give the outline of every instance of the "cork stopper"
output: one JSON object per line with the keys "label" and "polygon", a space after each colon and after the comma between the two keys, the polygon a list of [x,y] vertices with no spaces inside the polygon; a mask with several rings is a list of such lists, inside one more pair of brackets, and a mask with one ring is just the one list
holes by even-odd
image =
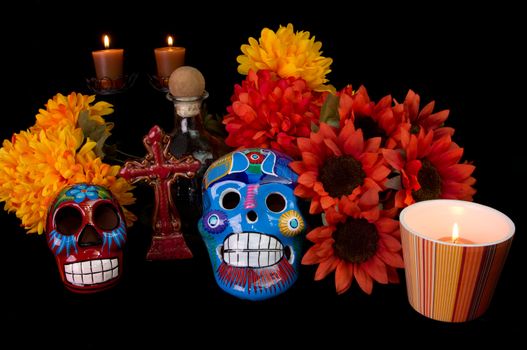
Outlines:
{"label": "cork stopper", "polygon": [[175,97],[191,97],[200,96],[204,93],[205,89],[205,80],[201,72],[197,69],[193,67],[189,66],[181,66],[172,72],[169,79],[169,89],[171,94]]}

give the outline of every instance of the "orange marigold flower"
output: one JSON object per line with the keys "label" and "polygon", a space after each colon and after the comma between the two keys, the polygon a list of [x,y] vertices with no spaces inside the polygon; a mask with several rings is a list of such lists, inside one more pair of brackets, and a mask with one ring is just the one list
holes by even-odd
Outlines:
{"label": "orange marigold flower", "polygon": [[337,293],[341,294],[349,289],[354,279],[365,293],[371,294],[373,286],[373,281],[383,284],[400,282],[395,268],[404,268],[401,250],[399,223],[379,210],[379,199],[377,190],[371,189],[362,195],[358,201],[354,202],[345,197],[339,203],[339,213],[332,208],[326,214],[327,225],[318,227],[308,233],[306,238],[315,244],[303,255],[302,264],[308,265],[318,264],[314,280],[321,280],[335,270],[335,284]]}
{"label": "orange marigold flower", "polygon": [[[51,202],[61,189],[68,185],[83,182],[108,187],[122,206],[134,203],[133,195],[129,192],[134,188],[125,180],[117,177],[120,167],[107,165],[92,151],[97,144],[89,139],[85,140],[81,129],[77,128],[70,124],[65,124],[60,128],[53,128],[20,132],[13,135],[12,140],[4,140],[0,153],[0,200],[5,202],[4,209],[15,213],[29,233],[36,232],[40,234],[44,231],[47,211]],[[124,208],[126,214],[127,222],[130,226],[136,218]]]}
{"label": "orange marigold flower", "polygon": [[261,70],[257,72],[250,71],[245,81],[240,85],[235,85],[235,92],[231,99],[232,105],[227,108],[228,114],[224,117],[223,121],[229,134],[226,140],[226,144],[232,147],[269,147],[288,154],[294,158],[300,155],[296,141],[297,137],[309,137],[312,123],[317,123],[320,112],[321,102],[318,98],[320,94],[312,92],[307,86],[303,79],[287,78],[288,79],[279,78],[272,72],[265,70]]}
{"label": "orange marigold flower", "polygon": [[318,133],[311,133],[310,138],[299,138],[297,141],[303,160],[291,162],[290,167],[299,175],[297,187],[294,192],[299,197],[311,199],[310,213],[313,214],[322,212],[338,205],[339,201],[344,198],[355,201],[364,193],[371,189],[381,191],[388,175],[390,170],[384,163],[380,149],[381,137],[364,140],[362,130],[356,130],[351,122],[340,129],[337,135],[332,127],[322,122]]}
{"label": "orange marigold flower", "polygon": [[112,105],[106,102],[102,101],[92,104],[95,100],[95,95],[88,96],[73,92],[67,96],[65,96],[59,93],[47,102],[46,109],[40,109],[36,117],[36,123],[31,130],[47,129],[53,127],[62,127],[66,124],[78,125],[78,120],[80,112],[85,110],[89,111],[89,119],[100,125],[106,124],[103,116],[113,113]]}

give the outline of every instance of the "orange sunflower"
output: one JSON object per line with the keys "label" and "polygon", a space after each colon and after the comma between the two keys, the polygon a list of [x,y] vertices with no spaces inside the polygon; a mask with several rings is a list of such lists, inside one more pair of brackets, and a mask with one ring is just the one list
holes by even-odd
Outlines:
{"label": "orange sunflower", "polygon": [[434,139],[437,139],[447,135],[452,136],[454,132],[454,128],[442,126],[449,116],[449,110],[444,110],[434,113],[432,113],[435,106],[435,101],[432,101],[420,110],[419,111],[420,103],[420,96],[410,89],[402,105],[403,107],[405,121],[410,124],[410,133],[417,134],[422,127],[427,132],[434,129]]}
{"label": "orange sunflower", "polygon": [[425,132],[422,128],[416,136],[403,127],[401,133],[402,151],[384,149],[382,152],[387,163],[400,172],[402,188],[398,191],[395,197],[395,206],[399,208],[405,207],[415,202],[440,198],[472,201],[476,190],[472,187],[475,183],[475,178],[471,176],[475,168],[473,164],[459,163],[463,153],[463,149],[453,142],[448,134],[434,140],[435,135],[433,130]]}
{"label": "orange sunflower", "polygon": [[377,191],[370,189],[356,202],[350,201],[347,197],[343,197],[339,204],[339,213],[332,208],[326,213],[327,226],[319,226],[307,234],[307,239],[315,244],[303,255],[302,264],[306,265],[319,264],[315,274],[315,280],[321,280],[335,270],[335,284],[337,293],[341,294],[349,289],[354,278],[365,293],[371,294],[373,286],[373,281],[383,284],[400,282],[395,268],[404,267],[401,251],[399,225],[398,221],[386,216],[386,213],[379,210],[379,199]]}
{"label": "orange sunflower", "polygon": [[375,103],[371,101],[366,88],[361,85],[357,91],[353,91],[350,84],[338,93],[340,98],[338,111],[340,116],[341,124],[345,124],[349,119],[353,122],[356,129],[362,128],[365,138],[381,137],[383,147],[390,148],[395,148],[399,143],[400,138],[399,127],[403,120],[404,114],[400,113],[395,113],[392,108],[393,100],[391,95],[384,96],[379,102]]}
{"label": "orange sunflower", "polygon": [[338,136],[334,129],[325,123],[321,123],[318,133],[311,132],[310,138],[298,138],[297,143],[301,152],[302,160],[291,162],[290,167],[299,175],[298,184],[293,193],[299,197],[311,199],[310,214],[319,213],[337,205],[342,198],[347,198],[352,201],[356,201],[360,195],[371,189],[381,192],[390,170],[385,164],[380,150],[381,137],[364,140],[362,130],[355,130],[353,123],[348,123],[340,129]]}

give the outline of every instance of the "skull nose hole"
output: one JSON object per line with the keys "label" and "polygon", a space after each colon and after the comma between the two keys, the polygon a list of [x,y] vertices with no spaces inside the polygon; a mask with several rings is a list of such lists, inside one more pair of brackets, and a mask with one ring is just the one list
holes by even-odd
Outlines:
{"label": "skull nose hole", "polygon": [[255,222],[258,218],[257,214],[254,210],[250,210],[247,214],[247,220],[252,223],[253,222]]}
{"label": "skull nose hole", "polygon": [[88,246],[100,245],[102,242],[97,232],[94,227],[90,225],[86,225],[79,237],[79,246],[85,247]]}

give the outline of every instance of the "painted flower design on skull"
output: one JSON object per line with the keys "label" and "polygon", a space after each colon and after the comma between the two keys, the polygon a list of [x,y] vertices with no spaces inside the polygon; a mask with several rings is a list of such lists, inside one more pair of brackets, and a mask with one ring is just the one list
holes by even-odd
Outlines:
{"label": "painted flower design on skull", "polygon": [[99,193],[97,187],[92,185],[81,184],[72,188],[65,193],[67,194],[65,195],[74,197],[75,202],[79,203],[83,202],[86,198],[93,200],[97,198],[98,198]]}

